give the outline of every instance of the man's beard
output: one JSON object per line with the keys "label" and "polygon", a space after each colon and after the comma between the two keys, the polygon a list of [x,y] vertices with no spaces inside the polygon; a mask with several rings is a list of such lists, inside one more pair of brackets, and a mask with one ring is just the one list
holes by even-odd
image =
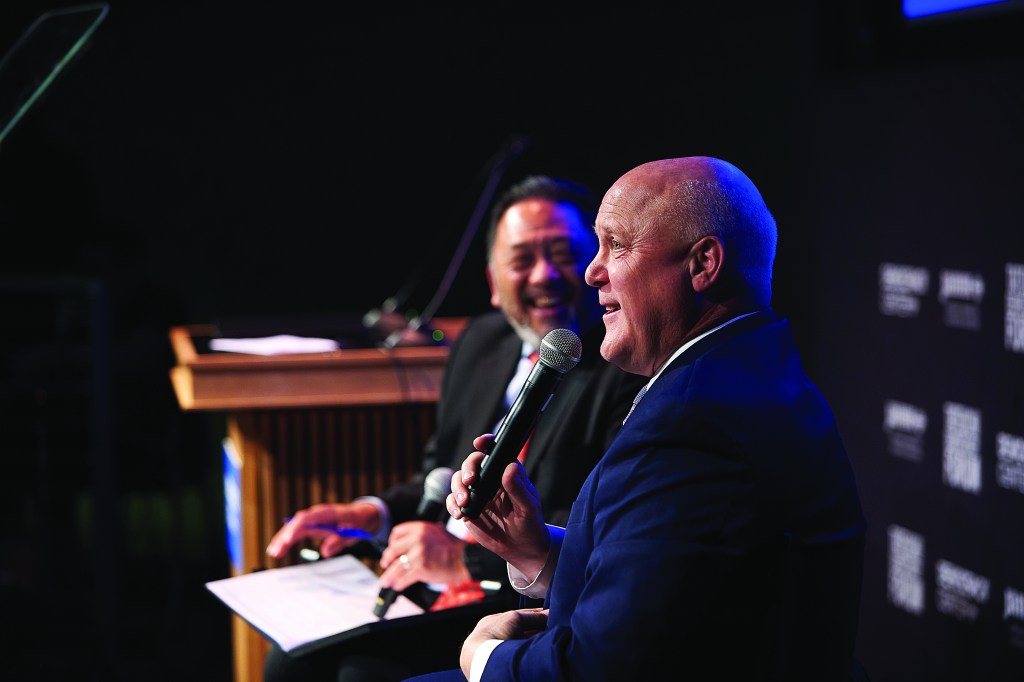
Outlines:
{"label": "man's beard", "polygon": [[505,315],[517,335],[529,346],[535,349],[540,349],[541,338],[533,328],[518,321],[510,316]]}
{"label": "man's beard", "polygon": [[[529,324],[522,323],[506,312],[506,318],[511,326],[519,337],[529,346],[539,351],[542,338]],[[552,330],[560,327],[569,329],[578,333],[577,322],[576,318],[569,320],[565,320],[562,325],[557,325],[551,328]]]}

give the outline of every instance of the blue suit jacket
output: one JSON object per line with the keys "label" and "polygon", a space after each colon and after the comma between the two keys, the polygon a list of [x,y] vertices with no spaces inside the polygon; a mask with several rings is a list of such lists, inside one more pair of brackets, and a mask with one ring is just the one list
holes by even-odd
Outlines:
{"label": "blue suit jacket", "polygon": [[849,670],[856,630],[862,566],[864,521],[853,474],[829,407],[803,371],[788,324],[769,310],[738,320],[699,342],[670,364],[637,407],[585,483],[573,507],[549,596],[550,614],[547,630],[530,638],[504,642],[491,654],[483,680],[608,680],[653,679],[668,669],[676,679],[773,679],[844,680]]}

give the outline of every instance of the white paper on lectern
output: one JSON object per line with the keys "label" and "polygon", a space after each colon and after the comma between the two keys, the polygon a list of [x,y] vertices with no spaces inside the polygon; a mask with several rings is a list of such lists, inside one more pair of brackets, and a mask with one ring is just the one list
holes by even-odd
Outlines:
{"label": "white paper on lectern", "polygon": [[[371,569],[353,556],[343,556],[298,565],[260,571],[205,583],[206,587],[236,613],[287,652],[299,646],[381,620],[372,613],[380,588],[377,576]],[[401,594],[389,609],[385,620],[421,614],[424,610]]]}
{"label": "white paper on lectern", "polygon": [[253,338],[212,338],[209,343],[210,349],[214,351],[232,352],[268,356],[273,355],[329,352],[339,350],[340,346],[338,342],[332,339],[305,337],[283,334],[273,336]]}

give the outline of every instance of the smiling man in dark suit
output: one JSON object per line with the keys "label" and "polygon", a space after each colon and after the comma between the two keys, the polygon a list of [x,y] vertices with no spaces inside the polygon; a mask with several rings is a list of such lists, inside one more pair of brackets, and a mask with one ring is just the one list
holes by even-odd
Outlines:
{"label": "smiling man in dark suit", "polygon": [[[436,523],[416,520],[416,508],[424,492],[424,476],[439,466],[459,467],[479,433],[493,431],[516,397],[532,366],[531,355],[549,331],[564,327],[580,334],[584,357],[565,376],[538,423],[524,456],[524,466],[535,482],[540,501],[551,518],[564,521],[584,480],[613,438],[644,378],[620,370],[599,357],[604,332],[596,292],[584,283],[585,268],[598,249],[592,226],[598,201],[588,190],[567,180],[534,175],[509,188],[493,206],[487,236],[487,278],[495,311],[471,320],[453,345],[446,368],[437,413],[437,429],[425,451],[423,470],[415,478],[376,497],[357,499],[350,503],[323,503],[298,512],[273,537],[267,552],[279,558],[303,538],[319,538],[321,555],[333,556],[354,542],[315,529],[319,525],[355,527],[371,532],[388,545],[381,556],[381,585],[401,591],[415,584],[448,585],[431,608],[457,606],[468,598],[472,606],[448,609],[446,622],[414,625],[292,658],[273,648],[265,663],[265,680],[388,680],[456,664],[462,639],[483,613],[502,611],[522,603],[519,595],[508,587],[506,562],[469,539],[462,522]],[[500,591],[481,600],[481,580],[500,586]]]}

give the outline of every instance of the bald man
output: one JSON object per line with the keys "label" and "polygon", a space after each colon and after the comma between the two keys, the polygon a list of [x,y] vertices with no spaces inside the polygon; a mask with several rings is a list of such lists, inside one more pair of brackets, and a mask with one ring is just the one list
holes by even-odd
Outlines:
{"label": "bald man", "polygon": [[[564,529],[544,523],[533,486],[522,467],[513,463],[505,470],[500,491],[477,518],[465,521],[474,538],[507,560],[513,586],[526,596],[546,598],[545,607],[487,615],[463,643],[459,674],[471,680],[596,680],[657,679],[669,670],[675,680],[846,680],[851,670],[862,572],[865,522],[853,473],[830,407],[804,372],[788,323],[771,310],[772,271],[777,239],[776,223],[754,183],[733,164],[710,157],[685,157],[647,162],[624,174],[604,195],[595,225],[600,247],[584,277],[598,291],[606,329],[601,356],[628,372],[650,377],[618,434],[584,484]],[[484,455],[474,451],[455,474],[447,509],[458,520]],[[488,436],[480,436],[473,445],[482,451]]]}

